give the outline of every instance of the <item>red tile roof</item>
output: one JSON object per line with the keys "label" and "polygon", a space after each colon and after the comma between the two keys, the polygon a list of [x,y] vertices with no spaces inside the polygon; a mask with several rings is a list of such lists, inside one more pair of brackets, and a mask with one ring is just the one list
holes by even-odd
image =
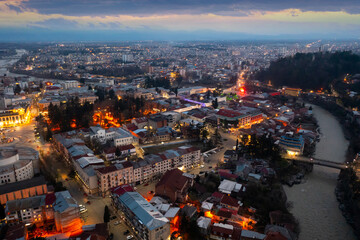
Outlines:
{"label": "red tile roof", "polygon": [[45,198],[45,204],[48,205],[52,205],[56,200],[56,198],[55,193],[49,193],[51,194],[47,194]]}
{"label": "red tile roof", "polygon": [[212,197],[216,198],[221,200],[224,195],[223,193],[218,192],[214,192],[212,195]]}
{"label": "red tile roof", "polygon": [[118,148],[122,151],[133,149],[136,148],[131,144],[129,145],[119,146]]}
{"label": "red tile roof", "polygon": [[188,178],[184,176],[182,171],[178,169],[172,169],[174,170],[170,170],[165,173],[160,180],[156,185],[156,187],[163,185],[165,185],[167,186],[174,191],[176,191],[182,189],[186,184],[188,180]]}
{"label": "red tile roof", "polygon": [[225,109],[220,109],[217,114],[218,115],[219,115],[232,118],[237,117],[243,115],[242,113],[236,111]]}
{"label": "red tile roof", "polygon": [[123,185],[118,186],[111,189],[111,191],[112,193],[117,195],[120,196],[126,192],[132,192],[136,191],[132,188],[133,187],[127,184],[123,184]]}
{"label": "red tile roof", "polygon": [[109,166],[101,168],[95,169],[102,174],[106,174],[117,170],[117,169],[116,167],[112,165],[113,166]]}
{"label": "red tile roof", "polygon": [[224,194],[223,198],[222,198],[220,203],[228,205],[234,207],[239,207],[238,201],[235,198],[225,195]]}

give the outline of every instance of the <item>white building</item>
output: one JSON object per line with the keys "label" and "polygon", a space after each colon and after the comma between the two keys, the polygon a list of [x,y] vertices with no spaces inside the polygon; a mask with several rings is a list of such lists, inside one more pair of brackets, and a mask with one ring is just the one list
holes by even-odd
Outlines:
{"label": "white building", "polygon": [[20,148],[8,147],[0,148],[0,185],[21,181],[33,178],[35,172],[38,172],[38,166],[37,168],[38,160],[38,152],[30,148]]}
{"label": "white building", "polygon": [[67,80],[69,81],[65,81],[61,82],[61,84],[63,88],[63,89],[76,88],[79,86],[79,82],[75,80]]}

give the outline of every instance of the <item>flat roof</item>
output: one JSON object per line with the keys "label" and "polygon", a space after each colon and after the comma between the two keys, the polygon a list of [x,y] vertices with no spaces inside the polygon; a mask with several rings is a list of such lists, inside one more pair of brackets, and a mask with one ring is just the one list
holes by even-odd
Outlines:
{"label": "flat roof", "polygon": [[0,193],[3,194],[4,194],[17,191],[20,190],[42,185],[46,184],[46,180],[45,180],[44,176],[38,176],[40,177],[35,177],[31,179],[17,182],[7,184],[3,185],[0,186]]}

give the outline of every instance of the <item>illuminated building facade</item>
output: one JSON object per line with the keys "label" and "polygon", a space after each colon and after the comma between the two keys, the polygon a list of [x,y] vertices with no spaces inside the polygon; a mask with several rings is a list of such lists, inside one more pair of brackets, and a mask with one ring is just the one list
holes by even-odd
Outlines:
{"label": "illuminated building facade", "polygon": [[31,119],[30,115],[30,111],[28,106],[24,107],[16,107],[12,109],[4,110],[0,110],[0,127],[9,127],[18,126],[24,124],[29,123],[30,119]]}
{"label": "illuminated building facade", "polygon": [[7,201],[10,201],[20,199],[46,194],[48,191],[46,182],[43,176],[39,176],[41,177],[36,177],[31,179],[13,183],[2,185],[0,187],[0,203],[5,205]]}
{"label": "illuminated building facade", "polygon": [[300,155],[303,153],[304,147],[304,140],[302,136],[289,136],[285,135],[287,136],[282,136],[279,143],[279,146],[285,149],[289,155]]}
{"label": "illuminated building facade", "polygon": [[75,232],[81,228],[81,224],[79,207],[75,199],[73,199],[68,191],[63,191],[44,195],[31,197],[23,199],[8,201],[5,208],[6,220],[10,225],[15,225],[22,222],[29,226],[34,224],[37,226],[42,226],[45,224],[55,223],[56,229],[59,232]]}

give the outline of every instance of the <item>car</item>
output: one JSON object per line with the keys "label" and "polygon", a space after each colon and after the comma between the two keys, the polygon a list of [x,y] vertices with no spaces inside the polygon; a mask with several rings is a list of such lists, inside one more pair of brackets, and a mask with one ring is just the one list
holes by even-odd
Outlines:
{"label": "car", "polygon": [[110,217],[110,220],[113,220],[117,218],[117,217],[118,216],[114,215]]}
{"label": "car", "polygon": [[148,194],[154,194],[154,192],[153,191],[149,191]]}
{"label": "car", "polygon": [[128,235],[130,232],[131,231],[127,230],[123,232],[124,235]]}
{"label": "car", "polygon": [[113,233],[111,233],[108,239],[111,240],[112,240],[114,236]]}
{"label": "car", "polygon": [[91,202],[89,201],[85,202],[89,205],[91,205]]}
{"label": "car", "polygon": [[129,235],[128,237],[127,235],[127,240],[130,240],[134,238],[134,236],[133,235]]}
{"label": "car", "polygon": [[213,167],[211,166],[207,167],[210,169]]}
{"label": "car", "polygon": [[144,186],[148,186],[149,184],[150,183],[146,183],[145,185],[144,183]]}
{"label": "car", "polygon": [[204,165],[200,165],[200,168],[204,168]]}
{"label": "car", "polygon": [[120,221],[115,221],[114,224],[115,226],[120,224],[122,222]]}
{"label": "car", "polygon": [[80,209],[80,213],[84,213],[88,211],[88,209],[84,208],[85,209]]}

